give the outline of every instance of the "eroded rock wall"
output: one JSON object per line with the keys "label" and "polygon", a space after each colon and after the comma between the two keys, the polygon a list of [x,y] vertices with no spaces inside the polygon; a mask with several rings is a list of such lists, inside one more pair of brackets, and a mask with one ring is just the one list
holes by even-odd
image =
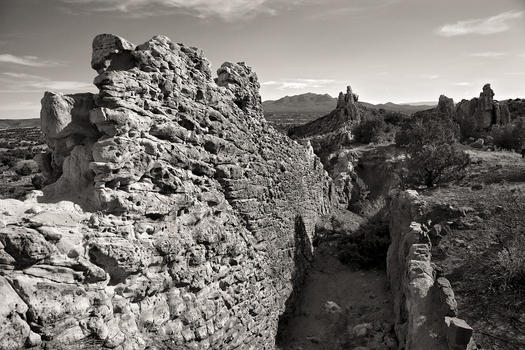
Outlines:
{"label": "eroded rock wall", "polygon": [[446,278],[439,276],[432,262],[431,243],[429,233],[430,229],[424,225],[429,223],[423,220],[427,210],[425,202],[420,199],[416,191],[399,191],[392,199],[390,211],[390,230],[391,242],[387,256],[387,273],[394,299],[395,327],[397,337],[401,348],[408,350],[414,349],[444,350],[467,349],[472,346],[471,340],[472,330],[465,321],[457,317],[457,304],[450,283]]}
{"label": "eroded rock wall", "polygon": [[494,92],[489,84],[485,84],[480,94],[479,98],[474,98],[470,100],[463,100],[458,103],[456,107],[456,119],[463,127],[467,127],[477,131],[484,131],[495,125],[507,125],[511,120],[511,115],[507,103],[494,100],[495,93]]}
{"label": "eroded rock wall", "polygon": [[39,158],[49,182],[42,196],[23,202],[9,200],[0,202],[0,288],[10,300],[0,310],[1,335],[0,348],[34,347],[60,349],[82,348],[155,349],[273,349],[279,319],[295,286],[301,282],[311,254],[315,223],[319,217],[330,210],[330,181],[314,152],[271,129],[263,118],[257,76],[245,63],[223,63],[215,80],[201,51],[172,42],[162,35],[137,46],[116,36],[103,33],[94,39],[92,65],[99,75],[94,79],[100,93],[68,95],[46,93],[42,101],[42,127],[51,151]]}

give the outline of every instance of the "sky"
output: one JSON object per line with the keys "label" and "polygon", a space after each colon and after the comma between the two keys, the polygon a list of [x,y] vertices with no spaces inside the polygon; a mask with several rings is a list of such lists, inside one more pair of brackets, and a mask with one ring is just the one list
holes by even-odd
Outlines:
{"label": "sky", "polygon": [[360,95],[360,100],[375,103],[407,103],[437,100],[442,93],[457,101],[478,96],[484,83],[491,83],[498,99],[525,97],[525,0],[223,0],[0,0],[0,118],[39,118],[40,100],[46,90],[65,93],[97,91],[92,82],[97,73],[90,66],[92,38],[99,33],[115,33],[138,45],[158,34],[166,35],[176,42],[201,48],[216,70],[224,61],[245,62],[258,73],[263,100],[308,92],[337,94],[349,85]]}

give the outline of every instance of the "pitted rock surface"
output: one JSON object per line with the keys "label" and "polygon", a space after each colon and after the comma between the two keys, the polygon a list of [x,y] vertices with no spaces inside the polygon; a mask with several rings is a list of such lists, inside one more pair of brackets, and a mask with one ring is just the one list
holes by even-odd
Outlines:
{"label": "pitted rock surface", "polygon": [[210,67],[200,50],[173,43],[165,36],[157,36],[138,47],[119,37],[103,33],[94,39],[92,65],[99,75],[93,80],[100,93],[67,95],[46,93],[42,101],[42,126],[51,152],[40,157],[41,166],[48,177],[48,186],[25,201],[0,200],[0,287],[9,300],[0,309],[1,336],[0,349],[34,347],[60,349],[235,349],[274,349],[278,321],[295,284],[300,283],[311,255],[314,227],[319,217],[330,210],[329,179],[313,152],[275,131],[263,119],[257,76],[245,63],[223,63],[214,82]]}

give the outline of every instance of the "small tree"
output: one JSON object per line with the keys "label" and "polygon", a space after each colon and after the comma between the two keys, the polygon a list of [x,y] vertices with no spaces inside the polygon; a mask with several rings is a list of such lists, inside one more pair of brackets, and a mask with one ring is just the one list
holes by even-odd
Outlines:
{"label": "small tree", "polygon": [[363,120],[355,127],[353,131],[354,135],[356,141],[363,143],[377,142],[384,130],[385,124],[382,118],[376,117],[375,118]]}
{"label": "small tree", "polygon": [[491,135],[494,140],[494,145],[495,145],[503,149],[512,150],[521,150],[524,144],[525,140],[525,125],[522,120],[513,125],[510,124],[503,127],[492,129]]}
{"label": "small tree", "polygon": [[457,138],[459,134],[459,129],[456,123],[446,119],[427,119],[423,120],[416,120],[406,124],[396,135],[396,144],[406,147],[407,157],[406,166],[407,170],[404,180],[405,184],[423,184],[428,187],[432,187],[437,184],[447,182],[459,178],[470,161],[468,154],[459,149],[457,143]]}
{"label": "small tree", "polygon": [[394,125],[398,125],[400,124],[408,118],[408,116],[400,112],[396,112],[392,111],[390,112],[386,112],[384,119],[385,122]]}

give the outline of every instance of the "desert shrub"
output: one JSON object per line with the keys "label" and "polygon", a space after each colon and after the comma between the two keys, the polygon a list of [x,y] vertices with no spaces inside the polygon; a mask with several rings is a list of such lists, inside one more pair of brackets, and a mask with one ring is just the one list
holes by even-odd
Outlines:
{"label": "desert shrub", "polygon": [[43,175],[39,174],[37,174],[31,178],[31,182],[34,188],[38,190],[42,189],[44,187],[45,183],[45,179]]}
{"label": "desert shrub", "polygon": [[385,124],[382,118],[377,117],[375,118],[367,119],[362,121],[355,127],[353,131],[356,141],[363,143],[377,142],[384,130]]}
{"label": "desert shrub", "polygon": [[504,270],[504,276],[506,281],[515,282],[525,285],[525,235],[521,234],[521,235],[511,240],[498,254],[498,262]]}
{"label": "desert shrub", "polygon": [[469,155],[457,148],[456,144],[443,144],[431,143],[422,145],[420,148],[411,149],[408,164],[408,171],[405,183],[410,184],[423,184],[428,187],[432,187],[437,184],[449,182],[453,180],[461,178],[464,174],[465,168],[470,162]]}
{"label": "desert shrub", "polygon": [[500,268],[498,275],[501,280],[501,286],[505,289],[509,287],[515,287],[522,288],[525,284],[525,222],[522,217],[525,209],[524,193],[519,189],[512,189],[508,191],[499,192],[492,202],[501,204],[498,211],[494,213],[493,219],[495,223],[497,241],[501,244],[502,248],[497,255],[497,261]]}
{"label": "desert shrub", "polygon": [[389,222],[386,206],[379,210],[376,214],[371,217],[352,235],[343,237],[338,244],[338,258],[342,263],[350,265],[357,265],[363,268],[370,268],[380,266],[384,266],[388,249],[390,243]]}
{"label": "desert shrub", "polygon": [[387,123],[395,125],[399,125],[402,122],[408,118],[406,115],[400,112],[387,112],[384,117],[384,121]]}
{"label": "desert shrub", "polygon": [[464,173],[465,168],[470,162],[469,155],[458,148],[457,139],[459,132],[459,128],[457,124],[447,119],[427,119],[425,120],[415,120],[403,125],[402,129],[396,135],[396,144],[405,147],[407,155],[406,166],[406,170],[403,176],[403,182],[405,185],[425,185],[432,188],[435,184],[444,183],[460,178]]}
{"label": "desert shrub", "polygon": [[500,128],[496,128],[492,130],[491,135],[494,140],[494,145],[500,148],[508,150],[520,150],[523,146],[525,139],[525,125],[522,123],[518,123],[514,125],[510,125],[510,124]]}
{"label": "desert shrub", "polygon": [[413,136],[409,131],[405,129],[400,129],[395,135],[395,142],[398,147],[403,147],[409,145]]}
{"label": "desert shrub", "polygon": [[472,119],[466,119],[459,122],[460,131],[461,135],[461,139],[465,140],[471,138],[471,137],[476,139],[482,137],[482,133],[478,130],[477,131],[477,126],[474,120]]}

